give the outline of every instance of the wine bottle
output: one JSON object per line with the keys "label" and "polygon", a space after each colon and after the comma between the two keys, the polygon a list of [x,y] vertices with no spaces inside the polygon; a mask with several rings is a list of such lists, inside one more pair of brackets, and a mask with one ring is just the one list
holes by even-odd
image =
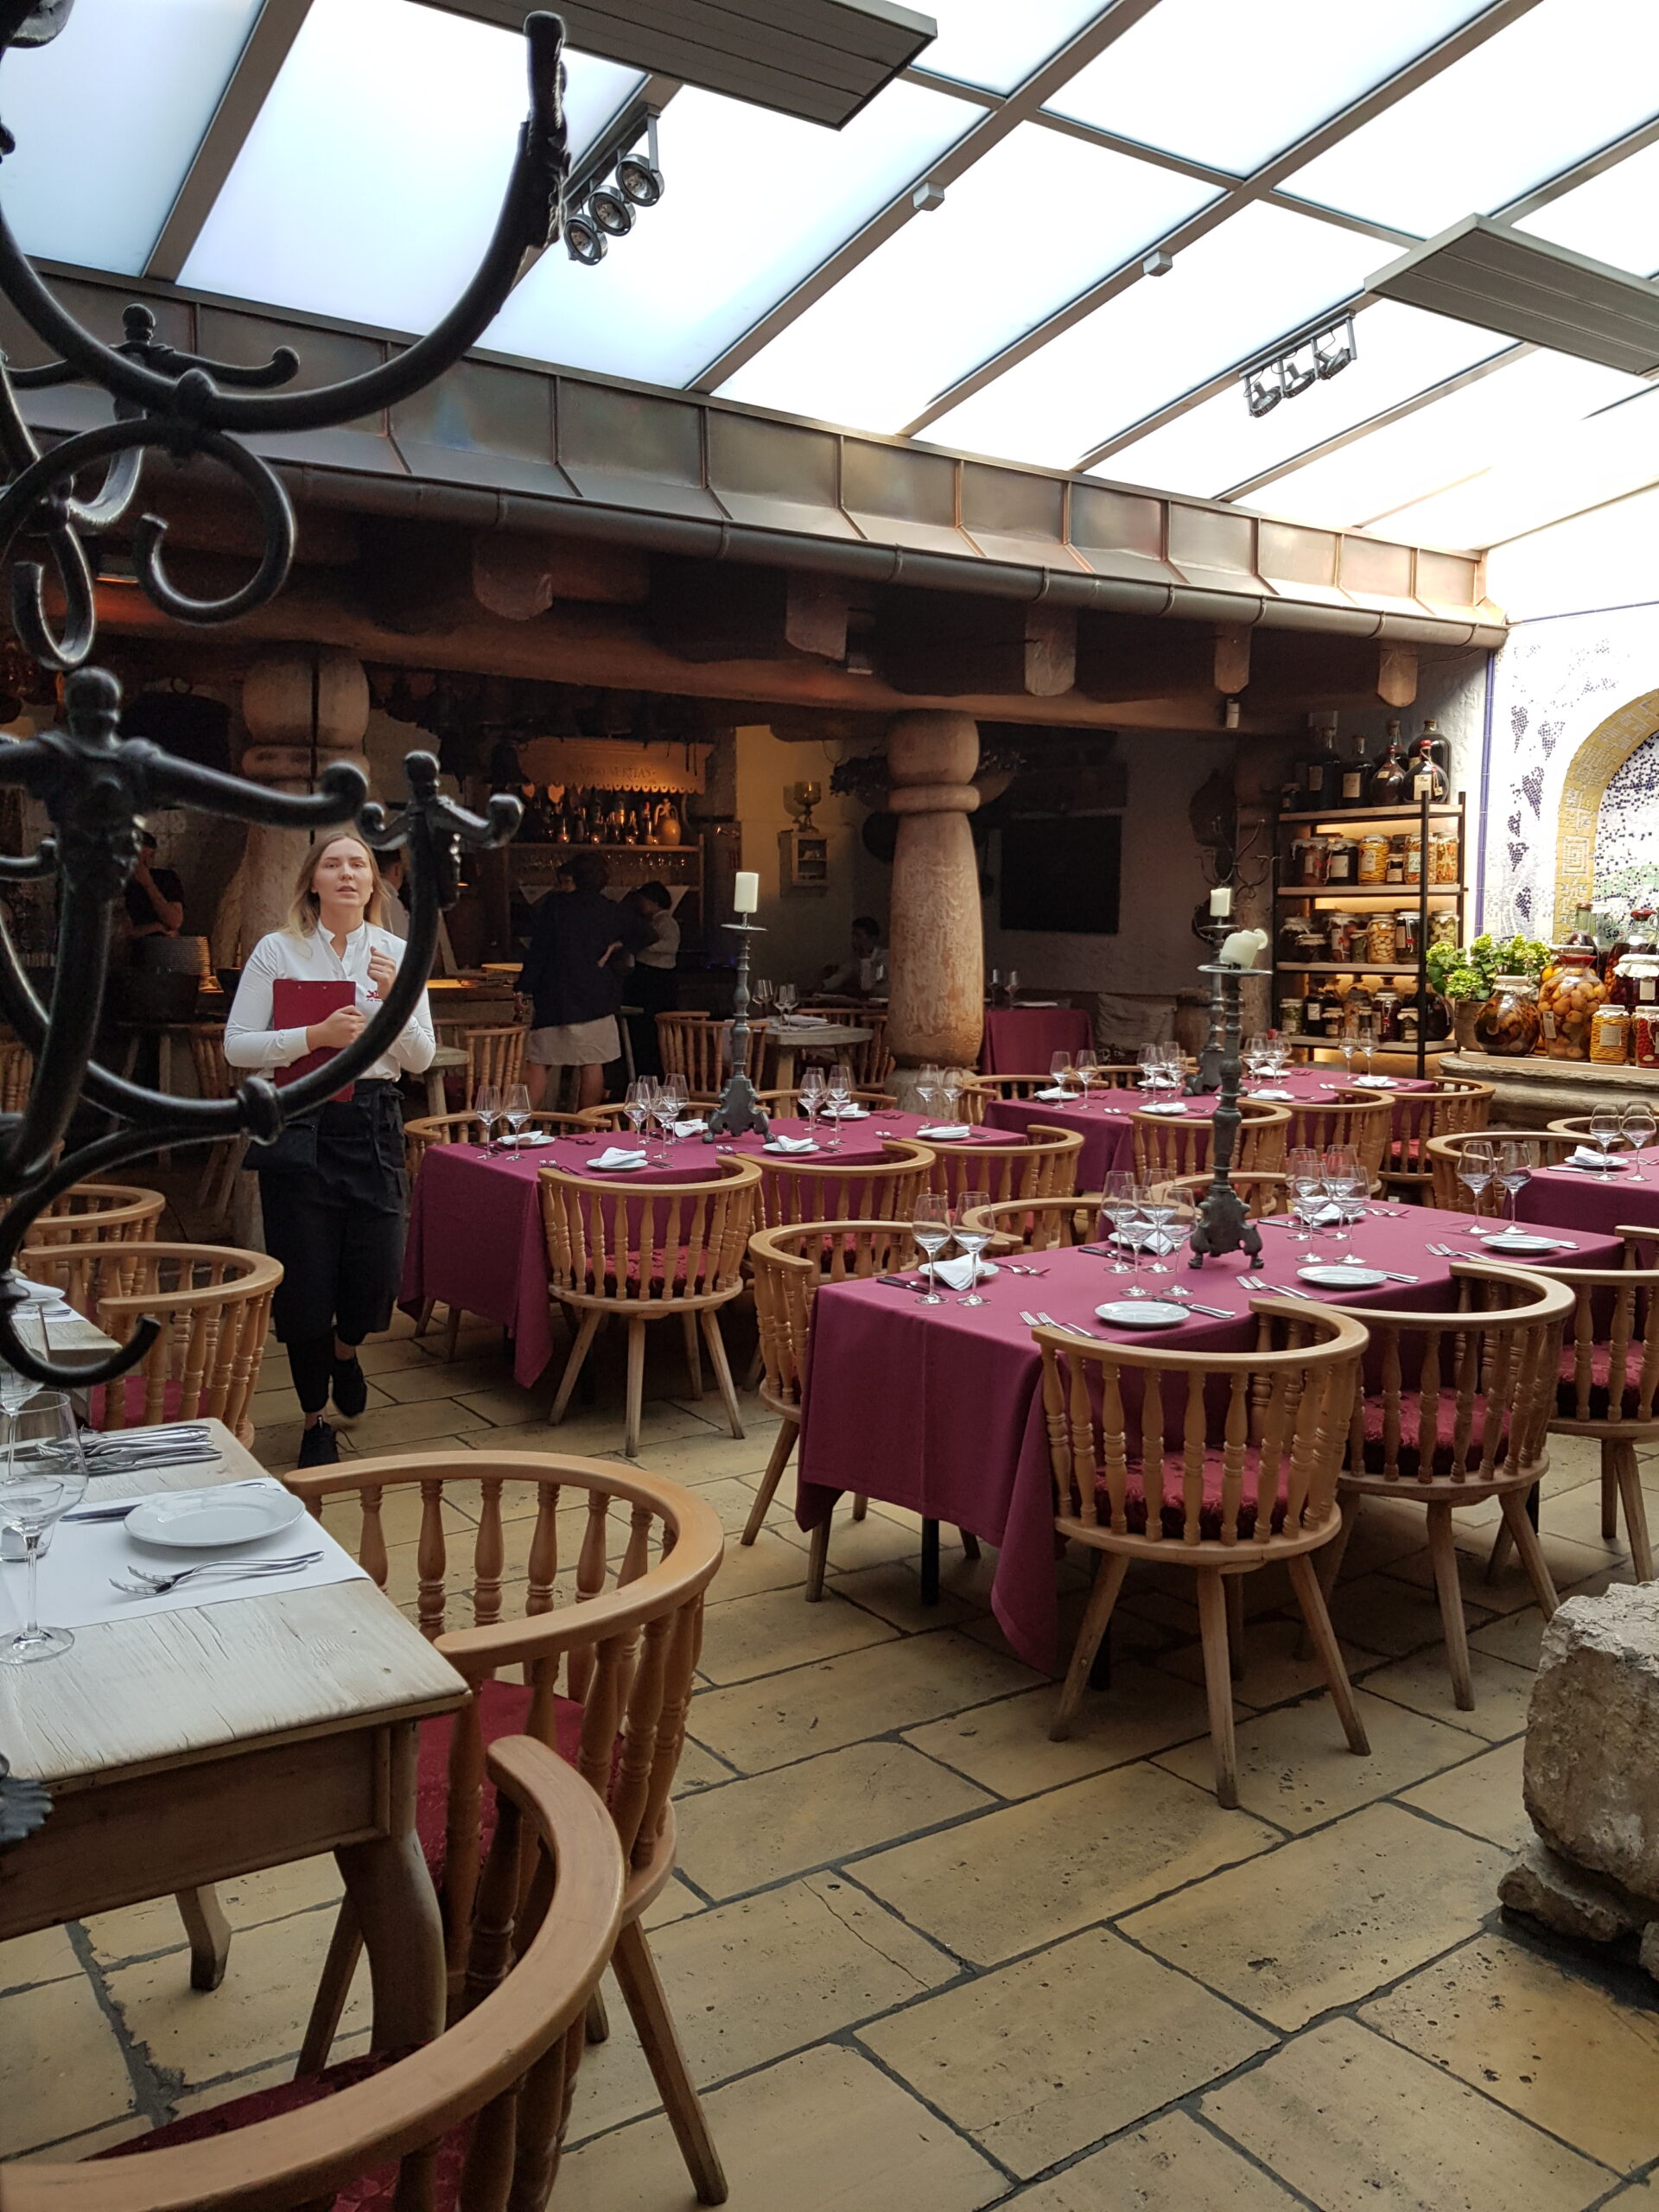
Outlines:
{"label": "wine bottle", "polygon": [[1433,737],[1427,729],[1417,740],[1410,770],[1409,801],[1417,804],[1426,795],[1433,805],[1443,803],[1449,793],[1446,772],[1434,756]]}
{"label": "wine bottle", "polygon": [[1394,808],[1407,804],[1408,779],[1399,720],[1388,721],[1386,749],[1374,768],[1370,778],[1370,804],[1380,808]]}
{"label": "wine bottle", "polygon": [[1298,773],[1306,809],[1311,812],[1335,804],[1338,798],[1340,765],[1337,751],[1337,732],[1333,722],[1322,726],[1318,732],[1319,745],[1298,763]]}
{"label": "wine bottle", "polygon": [[1363,808],[1367,805],[1371,765],[1366,753],[1363,736],[1357,734],[1354,739],[1353,759],[1342,764],[1338,799],[1342,807],[1350,809]]}

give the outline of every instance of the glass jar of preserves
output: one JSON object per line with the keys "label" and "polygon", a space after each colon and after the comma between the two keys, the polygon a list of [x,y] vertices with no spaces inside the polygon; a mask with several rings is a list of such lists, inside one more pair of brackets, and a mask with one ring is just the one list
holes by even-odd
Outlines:
{"label": "glass jar of preserves", "polygon": [[1588,1059],[1592,1020],[1607,996],[1605,987],[1597,974],[1594,947],[1565,945],[1556,948],[1550,965],[1545,969],[1539,992],[1539,1012],[1545,1055],[1560,1059]]}
{"label": "glass jar of preserves", "polygon": [[1344,1028],[1345,1011],[1344,995],[1333,980],[1325,985],[1320,994],[1320,1027],[1326,1039],[1340,1038]]}
{"label": "glass jar of preserves", "polygon": [[1403,959],[1414,958],[1420,950],[1421,915],[1416,908],[1397,910],[1393,917],[1396,957]]}
{"label": "glass jar of preserves", "polygon": [[1414,830],[1408,834],[1405,842],[1405,881],[1411,885],[1421,880],[1423,860],[1423,846],[1421,830]]}
{"label": "glass jar of preserves", "polygon": [[1300,1036],[1303,1033],[1303,1017],[1304,1003],[1300,996],[1283,998],[1280,1003],[1280,1031],[1284,1036]]}
{"label": "glass jar of preserves", "polygon": [[1360,885],[1376,887],[1386,883],[1389,842],[1387,832],[1371,831],[1364,834],[1359,838],[1357,880]]}
{"label": "glass jar of preserves", "polygon": [[1327,839],[1325,880],[1330,885],[1352,885],[1357,864],[1357,847],[1354,841],[1338,833]]}
{"label": "glass jar of preserves", "polygon": [[1436,885],[1453,885],[1459,881],[1459,841],[1454,834],[1433,830],[1430,835],[1430,880]]}
{"label": "glass jar of preserves", "polygon": [[1327,931],[1328,957],[1332,962],[1345,963],[1356,957],[1355,939],[1358,925],[1357,917],[1349,912],[1332,911],[1325,917]]}
{"label": "glass jar of preserves", "polygon": [[1625,954],[1610,972],[1608,996],[1628,1008],[1633,1015],[1644,1007],[1659,1008],[1659,958],[1649,953],[1631,952]]}
{"label": "glass jar of preserves", "polygon": [[1459,918],[1454,910],[1448,908],[1432,910],[1429,918],[1428,944],[1431,948],[1444,944],[1455,945],[1459,941]]}
{"label": "glass jar of preserves", "polygon": [[1384,881],[1388,884],[1403,884],[1406,880],[1407,850],[1406,840],[1403,836],[1390,836]]}
{"label": "glass jar of preserves", "polygon": [[1325,882],[1328,860],[1326,840],[1307,835],[1294,839],[1292,848],[1292,867],[1297,880],[1303,885],[1322,885]]}
{"label": "glass jar of preserves", "polygon": [[1659,1009],[1644,1007],[1637,1010],[1631,1020],[1631,1058],[1636,1065],[1647,1069],[1659,1068]]}
{"label": "glass jar of preserves", "polygon": [[1626,1064],[1630,1054],[1631,1022],[1629,1010],[1622,1005],[1607,1001],[1597,1008],[1592,1018],[1588,1059],[1596,1064],[1620,1065]]}
{"label": "glass jar of preserves", "polygon": [[1400,993],[1390,986],[1384,986],[1375,992],[1373,999],[1373,1014],[1379,1044],[1397,1041],[1399,1034]]}
{"label": "glass jar of preserves", "polygon": [[1381,965],[1392,963],[1396,956],[1397,945],[1395,918],[1385,911],[1371,914],[1367,921],[1365,957]]}
{"label": "glass jar of preserves", "polygon": [[1537,983],[1529,976],[1512,975],[1496,976],[1491,994],[1479,1009],[1474,1023],[1477,1047],[1493,1055],[1510,1057],[1529,1056],[1537,1048],[1541,1034]]}

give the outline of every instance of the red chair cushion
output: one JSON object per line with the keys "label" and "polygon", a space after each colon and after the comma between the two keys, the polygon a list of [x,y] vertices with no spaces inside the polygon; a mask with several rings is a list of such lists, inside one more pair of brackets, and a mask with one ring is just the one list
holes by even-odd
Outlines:
{"label": "red chair cushion", "polygon": [[[1421,1394],[1408,1390],[1401,1393],[1399,1416],[1400,1441],[1393,1472],[1396,1478],[1408,1481],[1421,1479],[1418,1437],[1421,1416]],[[1382,1397],[1368,1391],[1363,1399],[1363,1470],[1377,1475],[1386,1471],[1383,1437],[1384,1411]],[[1471,1440],[1463,1459],[1465,1470],[1479,1467],[1487,1407],[1483,1395],[1473,1400]],[[1449,1477],[1452,1472],[1453,1454],[1449,1437],[1437,1443],[1430,1471],[1432,1478]],[[1509,1445],[1509,1419],[1504,1414],[1500,1426],[1496,1465],[1502,1465],[1506,1460]],[[1455,1417],[1452,1400],[1443,1393],[1440,1406],[1441,1429],[1450,1429]]]}
{"label": "red chair cushion", "polygon": [[[1224,1456],[1220,1446],[1206,1448],[1203,1472],[1203,1498],[1198,1516],[1201,1540],[1218,1541],[1223,1533]],[[1163,1538],[1179,1541],[1185,1535],[1185,1466],[1179,1454],[1166,1454],[1164,1463],[1164,1493],[1160,1528]],[[1256,1522],[1255,1491],[1260,1455],[1252,1449],[1245,1456],[1241,1501],[1237,1518],[1237,1535],[1245,1541],[1254,1536]],[[1148,1510],[1142,1469],[1131,1459],[1125,1496],[1125,1516],[1130,1534],[1145,1535],[1147,1531]],[[1282,1529],[1286,1510],[1288,1468],[1281,1467],[1279,1490],[1270,1524],[1275,1534]],[[1112,1509],[1109,1495],[1103,1483],[1096,1480],[1096,1510],[1102,1522],[1109,1526]]]}
{"label": "red chair cushion", "polygon": [[[101,2159],[128,2157],[224,2136],[258,2122],[299,2111],[376,2075],[407,2052],[364,2054],[312,2075],[264,2088],[156,2129],[146,2135],[117,2145],[96,2156]],[[334,2212],[389,2212],[394,2202],[398,2175],[398,2163],[391,2160],[348,2182],[334,2200]],[[451,2212],[459,2204],[461,2183],[473,2125],[470,2119],[453,2128],[440,2142],[435,2163],[435,2196],[436,2212]]]}
{"label": "red chair cushion", "polygon": [[[147,1382],[143,1374],[130,1374],[121,1382],[125,1427],[143,1426],[151,1418],[147,1413]],[[168,1380],[164,1386],[162,1408],[159,1419],[169,1421],[179,1419],[182,1399],[182,1384],[177,1378]],[[109,1386],[98,1384],[89,1395],[89,1425],[96,1431],[106,1427],[106,1397]]]}
{"label": "red chair cushion", "polygon": [[1596,1342],[1591,1348],[1592,1377],[1588,1412],[1581,1414],[1579,1409],[1576,1346],[1569,1341],[1563,1348],[1557,1395],[1557,1417],[1565,1420],[1589,1419],[1594,1421],[1641,1418],[1638,1381],[1643,1359],[1642,1344],[1635,1343],[1624,1364],[1621,1408],[1616,1417],[1611,1410],[1611,1344]]}
{"label": "red chair cushion", "polygon": [[[423,1723],[419,1732],[416,1818],[417,1836],[435,1881],[440,1878],[444,1863],[447,1813],[449,1794],[448,1764],[454,1716],[443,1714]],[[531,1703],[531,1689],[520,1684],[487,1679],[479,1686],[477,1700],[482,1738],[486,1749],[501,1738],[525,1732]],[[578,1764],[583,1709],[578,1702],[562,1697],[556,1700],[555,1747],[560,1758],[573,1767]],[[480,1851],[487,1853],[496,1819],[494,1791],[486,1786],[480,1798]]]}

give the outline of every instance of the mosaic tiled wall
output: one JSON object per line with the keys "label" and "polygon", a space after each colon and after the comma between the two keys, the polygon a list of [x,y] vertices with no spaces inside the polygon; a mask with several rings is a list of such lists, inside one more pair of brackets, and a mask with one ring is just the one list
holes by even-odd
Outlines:
{"label": "mosaic tiled wall", "polygon": [[1594,876],[1599,896],[1615,891],[1626,893],[1659,883],[1659,713],[1652,717],[1656,726],[1611,778],[1601,804],[1594,854]]}

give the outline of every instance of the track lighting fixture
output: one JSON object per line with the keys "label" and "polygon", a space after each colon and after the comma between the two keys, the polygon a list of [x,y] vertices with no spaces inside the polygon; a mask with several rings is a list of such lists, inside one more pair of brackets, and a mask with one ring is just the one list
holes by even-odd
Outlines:
{"label": "track lighting fixture", "polygon": [[[565,239],[569,257],[590,267],[602,261],[610,241],[626,237],[633,228],[638,211],[658,205],[666,188],[658,156],[658,114],[655,109],[634,108],[622,117],[573,179],[567,202]],[[643,131],[646,142],[642,154],[638,144]]]}
{"label": "track lighting fixture", "polygon": [[1253,417],[1266,416],[1283,400],[1296,397],[1316,384],[1338,374],[1357,357],[1352,313],[1349,313],[1264,361],[1259,361],[1240,372],[1249,410]]}

